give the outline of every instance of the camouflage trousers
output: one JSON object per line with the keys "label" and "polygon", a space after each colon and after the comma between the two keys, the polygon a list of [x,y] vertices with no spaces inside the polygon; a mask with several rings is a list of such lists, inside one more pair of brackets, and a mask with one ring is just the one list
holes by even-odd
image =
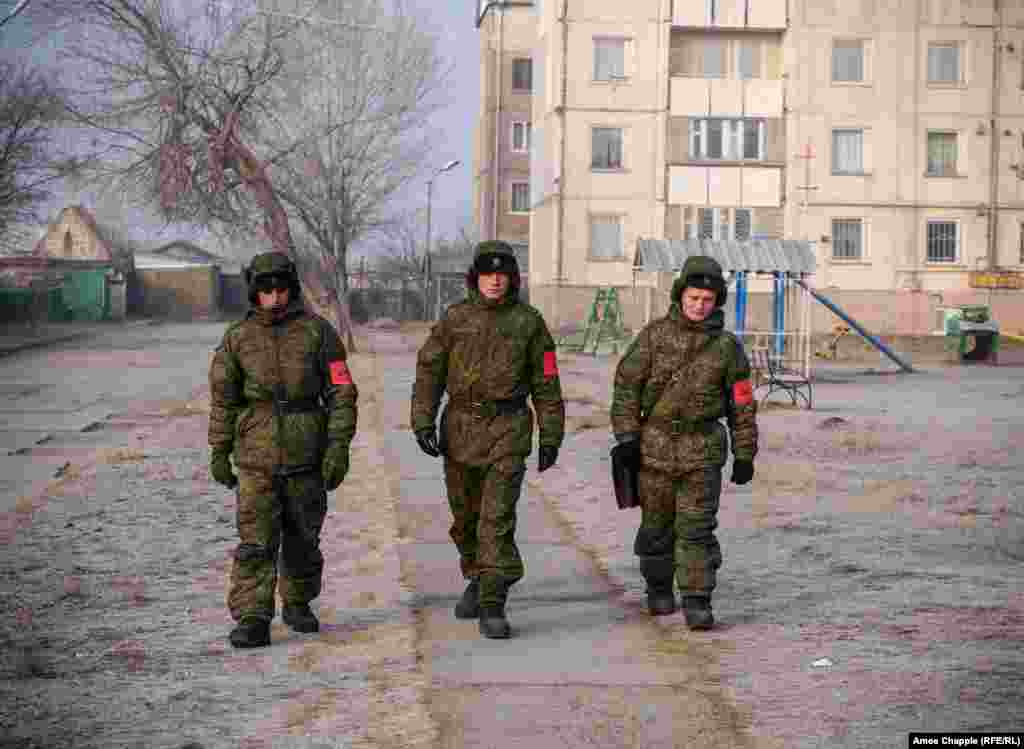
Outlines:
{"label": "camouflage trousers", "polygon": [[481,607],[504,605],[508,588],[524,576],[524,566],[515,541],[516,509],[525,473],[525,461],[519,457],[513,456],[488,466],[469,466],[446,458],[444,464],[445,480],[449,503],[453,518],[450,535],[459,551],[462,575],[468,579],[480,579],[479,603]]}
{"label": "camouflage trousers", "polygon": [[683,595],[710,595],[715,588],[717,571],[722,562],[721,549],[715,534],[722,482],[721,467],[710,466],[676,477],[657,471],[642,468],[639,474],[639,489],[642,505],[641,524],[635,539],[634,552],[638,557],[670,558],[674,559],[676,584]]}
{"label": "camouflage trousers", "polygon": [[280,597],[286,606],[304,605],[320,595],[323,559],[319,546],[320,535],[327,509],[327,498],[319,470],[286,477],[277,477],[268,472],[255,472],[242,469],[239,473],[237,512],[237,528],[240,542],[237,547],[231,573],[227,604],[233,619],[237,621],[244,616],[272,619],[275,613],[275,591],[278,586],[278,567],[280,562]]}

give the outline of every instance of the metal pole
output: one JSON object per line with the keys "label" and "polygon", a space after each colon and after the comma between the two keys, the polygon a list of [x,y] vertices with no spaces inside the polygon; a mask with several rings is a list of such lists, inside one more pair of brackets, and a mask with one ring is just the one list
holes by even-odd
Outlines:
{"label": "metal pole", "polygon": [[735,315],[736,317],[735,330],[738,337],[743,338],[745,331],[747,296],[746,271],[738,271],[736,278],[736,290]]}
{"label": "metal pole", "polygon": [[428,321],[431,319],[429,302],[431,277],[432,273],[431,264],[431,223],[432,193],[433,177],[428,181],[427,190],[427,230],[425,254],[425,277],[423,301],[424,307],[424,320]]}

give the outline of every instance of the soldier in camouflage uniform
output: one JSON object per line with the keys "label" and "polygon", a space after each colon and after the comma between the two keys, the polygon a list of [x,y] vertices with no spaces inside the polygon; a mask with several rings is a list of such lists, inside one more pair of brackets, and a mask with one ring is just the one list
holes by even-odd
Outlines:
{"label": "soldier in camouflage uniform", "polygon": [[[229,638],[234,647],[256,647],[270,644],[270,624],[275,612],[279,553],[284,622],[297,632],[317,632],[320,624],[308,604],[320,594],[323,559],[318,543],[327,508],[327,492],[337,489],[349,469],[349,446],[355,432],[357,391],[346,364],[346,350],[330,323],[305,309],[294,263],[281,253],[267,253],[256,256],[246,272],[252,307],[244,320],[229,326],[210,367],[211,412],[209,430],[212,475],[217,482],[238,489],[237,526],[240,542],[235,552],[227,603],[236,625]],[[238,469],[237,479],[231,467],[231,455]]]}
{"label": "soldier in camouflage uniform", "polygon": [[628,447],[640,469],[638,478],[643,517],[633,546],[647,584],[648,605],[652,615],[670,614],[676,610],[673,577],[681,591],[686,622],[693,629],[709,629],[713,624],[711,597],[722,558],[715,532],[728,441],[720,418],[727,418],[734,458],[732,482],[745,485],[752,479],[757,448],[756,403],[752,395],[750,366],[741,343],[723,328],[723,311],[727,289],[720,265],[712,257],[689,257],[672,290],[669,314],[645,326],[623,357],[616,370],[611,418],[616,441]]}
{"label": "soldier in camouflage uniform", "polygon": [[[539,311],[519,300],[519,269],[511,246],[498,240],[480,243],[467,276],[468,299],[449,308],[419,352],[411,408],[411,425],[422,451],[434,457],[444,454],[444,474],[453,523],[449,532],[460,553],[461,571],[469,583],[454,612],[457,618],[477,618],[483,636],[502,639],[511,635],[504,611],[509,587],[523,577],[524,566],[515,542],[516,508],[533,439],[533,416],[526,402],[530,395],[539,427],[538,469],[542,472],[554,465],[563,439],[565,414],[553,340]],[[444,391],[449,394],[438,437],[434,422]]]}

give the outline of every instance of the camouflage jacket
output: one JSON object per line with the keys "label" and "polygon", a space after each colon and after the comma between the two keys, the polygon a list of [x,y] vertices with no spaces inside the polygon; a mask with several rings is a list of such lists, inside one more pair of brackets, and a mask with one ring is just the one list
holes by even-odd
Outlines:
{"label": "camouflage jacket", "polygon": [[498,303],[489,303],[473,289],[466,300],[450,307],[419,351],[411,407],[411,425],[414,431],[433,426],[444,391],[449,397],[440,437],[453,461],[471,465],[487,465],[509,456],[528,456],[532,447],[533,420],[528,409],[509,414],[495,414],[487,410],[488,403],[530,395],[539,427],[539,445],[560,447],[564,434],[565,414],[553,340],[540,312],[519,300],[514,292]]}
{"label": "camouflage jacket", "polygon": [[639,433],[641,438],[643,465],[668,474],[677,475],[709,466],[721,466],[726,460],[726,433],[719,419],[725,416],[731,433],[733,454],[737,459],[752,460],[757,452],[756,402],[750,388],[750,366],[741,343],[723,328],[724,315],[719,308],[704,322],[695,323],[685,318],[678,304],[673,304],[666,316],[647,325],[625,353],[616,370],[611,416],[613,430],[616,434]]}
{"label": "camouflage jacket", "polygon": [[[245,320],[230,325],[214,355],[209,374],[211,405],[208,438],[212,449],[233,449],[237,466],[272,471],[278,468],[319,469],[327,442],[351,443],[357,425],[357,390],[346,365],[346,351],[334,328],[324,319],[307,311],[300,299],[292,301],[278,320],[262,309],[251,309]],[[275,407],[275,391],[297,408]],[[313,403],[312,411],[299,402]]]}

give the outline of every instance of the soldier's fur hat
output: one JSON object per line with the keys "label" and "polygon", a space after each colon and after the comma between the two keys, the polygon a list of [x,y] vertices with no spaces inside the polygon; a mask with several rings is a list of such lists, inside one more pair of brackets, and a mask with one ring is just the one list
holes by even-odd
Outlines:
{"label": "soldier's fur hat", "polygon": [[290,292],[290,298],[294,300],[301,297],[301,288],[295,263],[288,256],[278,252],[267,252],[255,256],[249,265],[244,269],[244,277],[248,286],[248,297],[251,304],[257,305],[257,280],[269,278],[276,278],[287,284]]}
{"label": "soldier's fur hat", "polygon": [[716,307],[720,307],[725,304],[728,291],[722,268],[716,260],[708,256],[688,256],[678,279],[673,284],[671,296],[672,302],[679,303],[685,288],[690,287],[714,291],[716,295]]}
{"label": "soldier's fur hat", "polygon": [[474,253],[474,260],[466,275],[467,287],[472,290],[477,288],[480,273],[507,273],[510,277],[510,293],[518,294],[521,282],[518,263],[513,247],[504,241],[496,240],[488,240],[478,244]]}

